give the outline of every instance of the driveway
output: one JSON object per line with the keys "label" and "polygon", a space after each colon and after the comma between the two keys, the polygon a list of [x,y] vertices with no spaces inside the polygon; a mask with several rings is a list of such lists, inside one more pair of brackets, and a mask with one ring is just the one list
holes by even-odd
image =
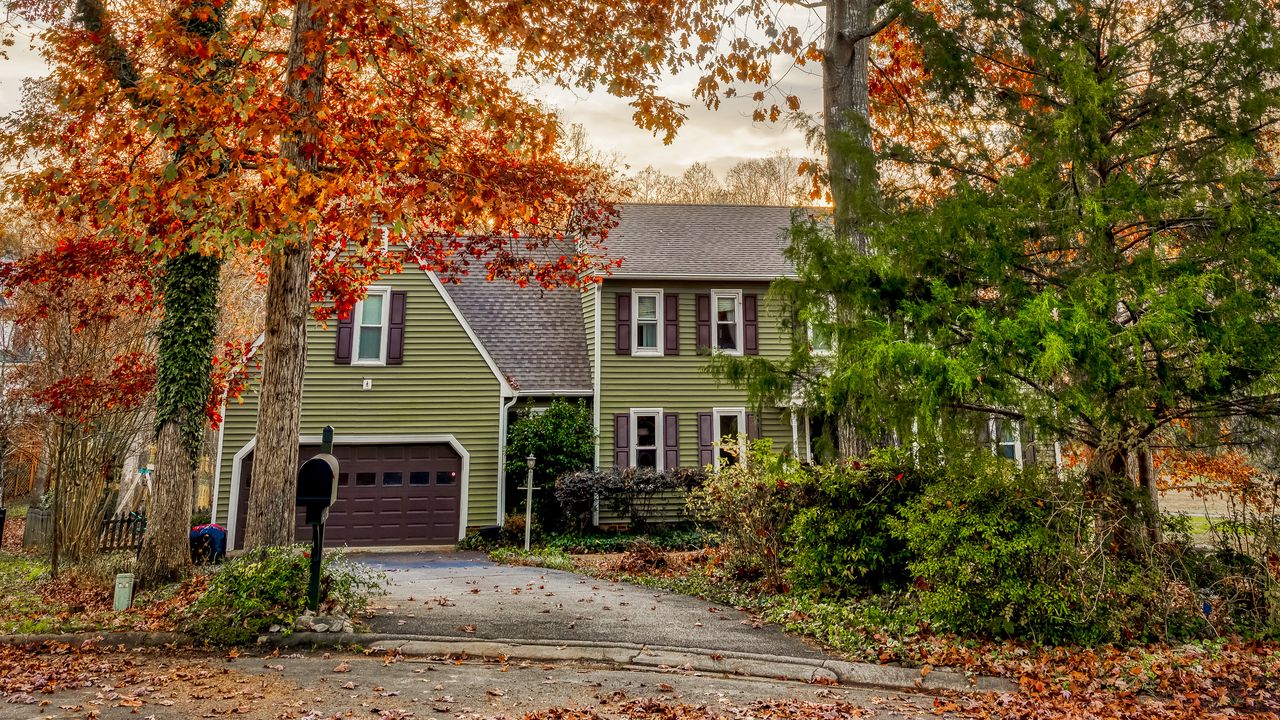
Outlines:
{"label": "driveway", "polygon": [[493,564],[482,553],[436,552],[357,555],[362,562],[385,570],[391,578],[390,595],[375,601],[375,615],[368,620],[374,633],[395,635],[482,640],[556,642],[644,646],[706,653],[742,653],[822,660],[830,657],[803,641],[732,608],[689,597],[623,583],[608,582],[567,572]]}

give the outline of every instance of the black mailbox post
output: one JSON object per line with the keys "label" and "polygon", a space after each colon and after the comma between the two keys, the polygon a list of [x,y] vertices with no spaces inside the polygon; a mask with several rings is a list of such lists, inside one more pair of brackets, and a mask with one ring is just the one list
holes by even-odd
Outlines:
{"label": "black mailbox post", "polygon": [[311,525],[313,532],[313,543],[310,560],[310,579],[308,593],[308,608],[314,612],[318,609],[324,528],[329,508],[337,499],[338,476],[338,461],[332,454],[334,428],[327,425],[324,429],[321,453],[307,460],[298,470],[296,492],[296,504],[305,507],[307,523]]}

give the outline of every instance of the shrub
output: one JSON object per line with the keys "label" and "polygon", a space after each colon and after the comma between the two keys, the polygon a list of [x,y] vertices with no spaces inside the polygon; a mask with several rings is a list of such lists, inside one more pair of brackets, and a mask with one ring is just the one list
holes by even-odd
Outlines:
{"label": "shrub", "polygon": [[784,554],[786,529],[797,512],[797,482],[802,480],[800,467],[772,451],[768,439],[751,442],[744,462],[731,465],[708,477],[689,497],[689,509],[696,518],[712,523],[719,531],[722,546],[728,553],[728,561],[739,576],[746,578],[760,577],[768,587],[776,589],[784,586]]}
{"label": "shrub", "polygon": [[[307,545],[254,549],[230,561],[211,578],[207,591],[190,610],[184,624],[186,630],[212,644],[230,645],[248,643],[274,625],[280,625],[287,632],[305,610],[310,562]],[[372,596],[384,593],[385,575],[379,571],[353,561],[338,551],[330,550],[324,554],[320,587],[320,606],[323,613],[339,612],[350,616],[365,610]]]}
{"label": "shrub", "polygon": [[1059,514],[1049,486],[1037,468],[1021,471],[997,459],[974,458],[971,465],[954,468],[903,509],[895,528],[910,554],[909,569],[916,576],[922,612],[940,626],[958,632],[1000,636],[1029,635],[1040,641],[1080,640],[1082,620],[1067,588],[1077,561],[1071,522],[1081,515],[1072,508]]}
{"label": "shrub", "polygon": [[685,528],[683,529],[669,529],[648,533],[577,533],[557,535],[545,539],[544,545],[574,554],[620,553],[629,550],[635,542],[642,540],[661,550],[670,551],[683,551],[698,550],[718,544],[718,537],[698,528]]}
{"label": "shrub", "polygon": [[564,551],[552,548],[534,548],[528,551],[521,549],[503,547],[492,550],[489,554],[489,559],[496,563],[509,565],[528,566],[572,572],[576,569],[576,565],[571,557]]}
{"label": "shrub", "polygon": [[542,412],[535,413],[530,409],[523,410],[508,429],[506,449],[507,497],[511,502],[510,509],[521,507],[526,493],[517,489],[525,484],[528,472],[525,458],[535,455],[534,482],[539,491],[534,492],[533,511],[542,527],[555,530],[563,524],[562,512],[553,495],[559,476],[591,467],[594,458],[595,448],[595,433],[592,412],[585,402],[573,404],[557,399]]}
{"label": "shrub", "polygon": [[644,527],[655,498],[661,494],[675,492],[688,492],[703,483],[707,475],[701,468],[676,468],[660,472],[647,468],[626,468],[603,471],[581,471],[562,476],[556,481],[555,496],[565,517],[580,530],[590,525],[597,499],[616,513],[627,516],[635,529]]}
{"label": "shrub", "polygon": [[912,468],[909,456],[900,451],[876,451],[868,461],[805,467],[799,476],[797,503],[801,505],[787,531],[789,576],[797,587],[817,590],[825,594],[852,595],[889,586],[902,588],[910,579],[907,567],[909,556],[905,541],[891,532],[892,520],[903,506],[920,496],[933,471]]}

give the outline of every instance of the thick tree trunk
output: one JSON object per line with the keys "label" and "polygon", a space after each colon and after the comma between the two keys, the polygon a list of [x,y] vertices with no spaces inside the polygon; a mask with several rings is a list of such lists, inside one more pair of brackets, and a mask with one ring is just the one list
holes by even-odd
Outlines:
{"label": "thick tree trunk", "polygon": [[147,525],[137,567],[141,584],[162,583],[180,579],[189,574],[193,568],[189,548],[190,499],[187,490],[194,472],[194,465],[183,444],[180,424],[175,421],[167,421],[159,427],[156,440],[157,450],[156,469],[147,503]]}
{"label": "thick tree trunk", "polygon": [[156,392],[157,454],[147,505],[147,524],[139,556],[139,583],[145,585],[167,582],[187,576],[192,570],[188,539],[191,511],[190,487],[200,453],[207,420],[205,411],[212,389],[212,359],[217,330],[218,296],[222,259],[187,251],[165,262],[164,316],[161,323]]}
{"label": "thick tree trunk", "polygon": [[824,125],[827,144],[831,191],[834,208],[834,230],[837,238],[846,239],[864,253],[869,249],[861,224],[878,197],[878,181],[872,156],[869,111],[869,49],[877,6],[872,0],[831,0],[827,4],[826,41],[823,63],[824,95]]}
{"label": "thick tree trunk", "polygon": [[[299,228],[297,235],[271,254],[266,305],[262,391],[260,396],[254,466],[245,539],[245,548],[289,544],[294,540],[295,487],[302,392],[307,350],[306,322],[310,304],[309,280],[312,238],[306,228]],[[315,130],[324,87],[326,58],[323,39],[329,17],[320,4],[302,0],[295,5],[288,59],[286,98],[295,108],[294,119],[298,131],[281,142],[281,157],[297,170],[292,184],[296,192],[300,186],[297,178],[314,174],[318,166],[319,143]]]}
{"label": "thick tree trunk", "polygon": [[1138,484],[1142,492],[1142,498],[1144,502],[1144,519],[1149,539],[1154,544],[1163,543],[1163,535],[1160,520],[1159,504],[1160,500],[1152,452],[1145,448],[1136,453]]}
{"label": "thick tree trunk", "polygon": [[1114,556],[1127,559],[1137,559],[1144,544],[1146,526],[1146,515],[1135,484],[1128,473],[1127,452],[1121,445],[1099,447],[1086,470],[1086,503],[1094,512],[1098,537],[1104,548]]}

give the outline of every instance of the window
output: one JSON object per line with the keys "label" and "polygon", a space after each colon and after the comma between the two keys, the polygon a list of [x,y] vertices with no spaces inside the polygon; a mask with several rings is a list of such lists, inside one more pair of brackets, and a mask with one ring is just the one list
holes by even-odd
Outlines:
{"label": "window", "polygon": [[817,355],[828,355],[832,353],[833,347],[832,334],[830,328],[824,324],[815,323],[812,319],[807,324],[808,339],[811,352]]}
{"label": "window", "polygon": [[661,356],[663,352],[661,336],[663,306],[661,290],[635,290],[632,295],[634,308],[633,323],[633,356]]}
{"label": "window", "polygon": [[662,470],[662,410],[632,410],[631,417],[631,463],[632,467]]}
{"label": "window", "polygon": [[425,486],[430,484],[430,471],[411,471],[409,477],[409,484],[412,486]]}
{"label": "window", "polygon": [[[746,448],[743,440],[746,430],[746,413],[745,408],[714,408],[713,413],[713,421],[716,434],[717,449],[715,455],[715,465],[716,469],[739,462]],[[737,440],[737,447],[733,445]]]}
{"label": "window", "polygon": [[742,354],[742,315],[741,311],[742,297],[740,291],[713,291],[711,295],[713,315],[714,346],[717,351],[732,354]]}
{"label": "window", "polygon": [[354,316],[355,354],[351,364],[372,365],[385,365],[390,305],[390,289],[383,287],[370,287],[366,298],[355,305]]}
{"label": "window", "polygon": [[828,296],[825,302],[816,303],[808,308],[804,319],[804,323],[811,352],[817,355],[828,355],[832,353],[834,345],[833,334],[831,324],[835,316],[835,301],[833,297]]}
{"label": "window", "polygon": [[1023,463],[1022,448],[1019,428],[1017,422],[1009,419],[995,417],[991,417],[989,421],[989,427],[992,451],[995,455],[1014,460],[1020,467]]}

